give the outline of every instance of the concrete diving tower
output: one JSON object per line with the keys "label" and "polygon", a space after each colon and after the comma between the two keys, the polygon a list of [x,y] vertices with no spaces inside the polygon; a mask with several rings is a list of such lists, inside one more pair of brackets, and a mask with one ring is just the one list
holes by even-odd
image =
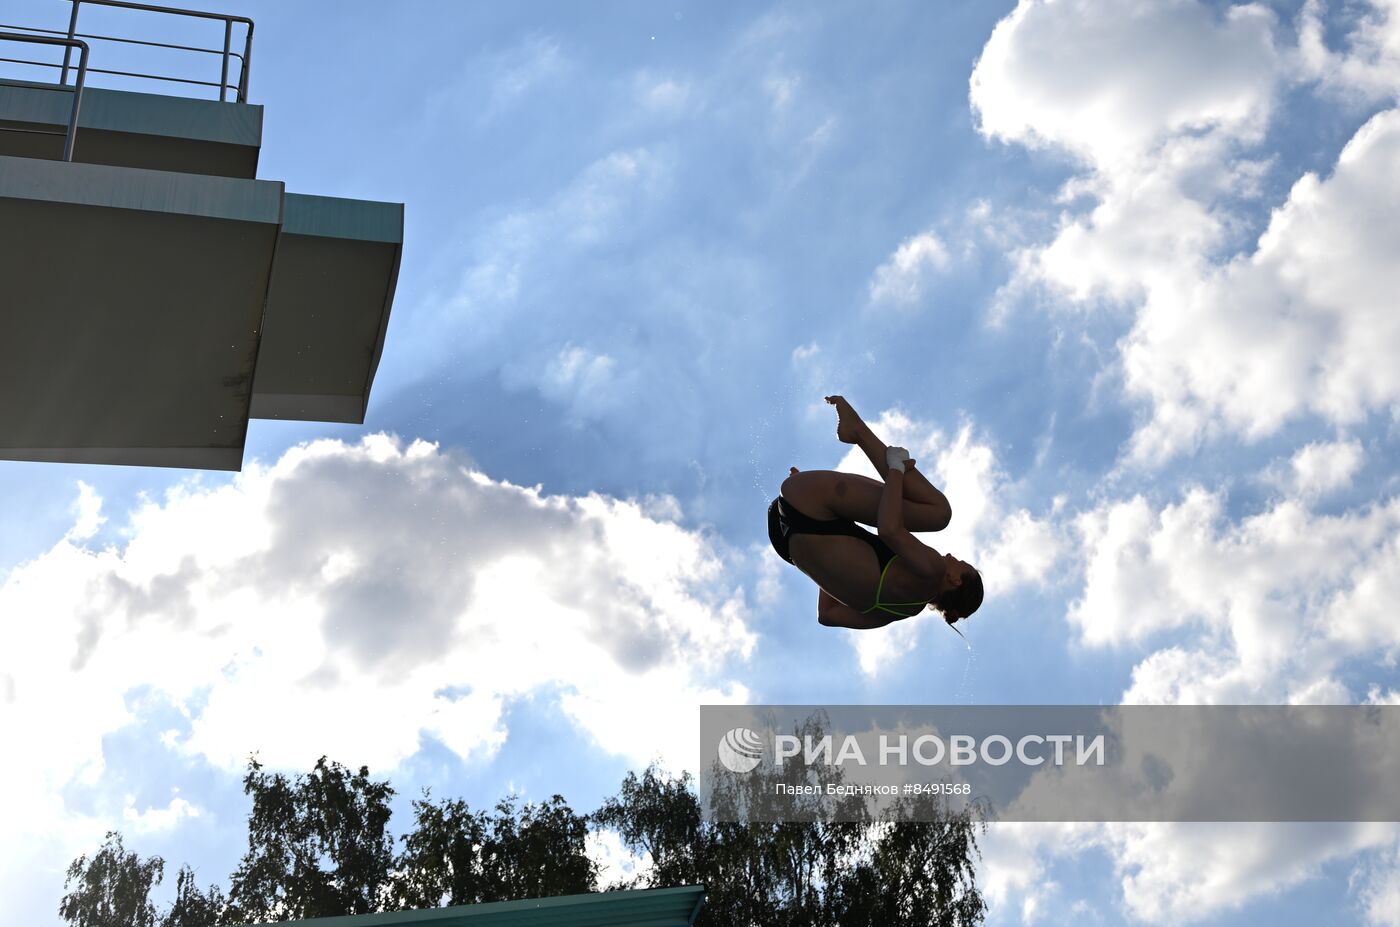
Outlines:
{"label": "concrete diving tower", "polygon": [[[239,470],[250,418],[362,423],[383,346],[402,253],[403,205],[291,193],[279,182],[255,177],[262,136],[262,107],[245,102],[253,23],[238,17],[106,0],[80,0],[83,4],[171,14],[221,22],[224,38],[222,82],[185,81],[219,88],[221,100],[200,99],[86,86],[99,60],[76,27],[78,2],[68,30],[0,31],[0,56],[13,63],[63,68],[58,84],[0,77],[0,459]],[[63,65],[6,55],[14,47],[63,55]],[[235,28],[247,30],[241,54],[230,46]]]}

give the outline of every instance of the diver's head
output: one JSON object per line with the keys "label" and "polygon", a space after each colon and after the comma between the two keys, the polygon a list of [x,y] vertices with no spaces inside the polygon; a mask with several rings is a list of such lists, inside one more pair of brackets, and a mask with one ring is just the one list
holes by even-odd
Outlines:
{"label": "diver's head", "polygon": [[980,573],[970,564],[949,555],[944,555],[945,573],[942,590],[935,596],[931,603],[943,616],[947,623],[952,624],[973,614],[982,604],[984,591]]}

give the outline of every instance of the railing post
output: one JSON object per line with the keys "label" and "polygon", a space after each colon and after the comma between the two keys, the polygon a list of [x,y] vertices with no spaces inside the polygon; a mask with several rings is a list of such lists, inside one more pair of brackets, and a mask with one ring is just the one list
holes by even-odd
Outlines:
{"label": "railing post", "polygon": [[[71,0],[72,8],[67,38],[71,41],[75,39],[79,8],[81,0]],[[72,46],[66,46],[65,51],[60,84],[65,86],[70,64]]]}
{"label": "railing post", "polygon": [[220,102],[226,101],[226,91],[228,80],[229,57],[231,40],[232,24],[232,20],[225,20],[225,31],[222,61],[221,81],[220,88]]}
{"label": "railing post", "polygon": [[62,45],[67,49],[78,48],[80,52],[77,77],[72,93],[73,97],[63,149],[62,160],[66,162],[72,161],[82,98],[87,71],[89,47],[85,42],[75,39],[60,38],[23,33],[0,32],[0,40],[43,45]]}
{"label": "railing post", "polygon": [[248,98],[249,80],[249,75],[251,64],[251,55],[253,36],[253,25],[250,20],[246,25],[245,49],[241,67],[240,82],[238,102],[246,103]]}
{"label": "railing post", "polygon": [[[85,82],[89,49],[85,43],[80,43],[80,58],[72,108],[65,142],[63,159],[66,163],[72,161],[80,109]],[[75,1],[75,10],[77,5]]]}

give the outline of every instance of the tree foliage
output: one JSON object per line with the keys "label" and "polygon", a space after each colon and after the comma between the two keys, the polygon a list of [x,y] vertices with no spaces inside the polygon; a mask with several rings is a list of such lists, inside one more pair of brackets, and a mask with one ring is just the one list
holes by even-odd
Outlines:
{"label": "tree foliage", "polygon": [[72,862],[67,871],[64,896],[59,907],[59,914],[74,927],[155,927],[157,913],[149,895],[152,886],[161,881],[165,862],[157,855],[142,861],[136,853],[126,851],[120,834],[113,831],[106,834],[104,845],[89,859],[85,854]]}
{"label": "tree foliage", "polygon": [[206,891],[201,891],[195,881],[195,873],[187,866],[183,866],[178,874],[175,898],[161,922],[161,927],[217,927],[227,904],[222,892],[217,885],[213,885]]}
{"label": "tree foliage", "polygon": [[560,795],[538,804],[519,804],[514,797],[500,801],[492,814],[472,812],[462,800],[431,802],[427,794],[414,803],[415,826],[404,839],[404,849],[396,864],[394,903],[400,910],[588,892],[596,889],[596,868],[587,853],[588,819],[573,812]]}
{"label": "tree foliage", "polygon": [[[861,925],[970,927],[985,920],[985,902],[975,884],[979,822],[974,812],[951,813],[931,798],[908,802],[901,807],[902,818],[891,823],[808,821],[785,823],[705,823],[688,775],[669,778],[653,766],[640,775],[629,774],[620,791],[593,816],[594,824],[615,830],[634,855],[651,858],[653,866],[621,887],[651,887],[700,882],[708,887],[700,925]],[[753,777],[753,789],[772,792],[772,785]]]}
{"label": "tree foliage", "polygon": [[371,781],[367,766],[354,772],[322,756],[310,774],[291,779],[280,773],[265,773],[257,760],[250,761],[243,788],[254,804],[248,820],[248,849],[232,877],[228,899],[232,922],[282,920],[371,913],[380,910],[389,892],[394,843],[387,827],[391,814],[389,802],[395,792],[388,783]]}
{"label": "tree foliage", "polygon": [[[707,886],[701,925],[859,925],[972,927],[985,919],[985,904],[975,882],[979,821],[972,813],[951,813],[931,800],[903,805],[904,818],[891,823],[832,823],[815,816],[801,822],[736,824],[705,821],[689,774],[671,777],[654,767],[627,776],[618,792],[591,815],[576,814],[558,794],[538,804],[507,797],[489,811],[473,810],[462,800],[433,800],[428,793],[412,803],[413,821],[396,854],[389,830],[391,785],[322,758],[308,775],[269,773],[253,760],[244,779],[245,792],[251,799],[247,850],[231,878],[227,897],[216,884],[201,891],[190,868],[181,868],[171,906],[159,918],[149,893],[162,877],[164,861],[127,852],[115,831],[93,857],[80,856],[70,867],[60,914],[72,927],[203,927],[554,896],[599,890],[597,869],[588,852],[588,834],[595,829],[614,830],[631,853],[650,862],[639,874],[607,888],[659,887],[690,884]],[[746,781],[744,789],[772,790],[758,775]]]}

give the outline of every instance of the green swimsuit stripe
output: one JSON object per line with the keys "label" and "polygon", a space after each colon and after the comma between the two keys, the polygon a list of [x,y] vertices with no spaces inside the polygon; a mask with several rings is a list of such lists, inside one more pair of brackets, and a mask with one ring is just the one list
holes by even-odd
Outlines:
{"label": "green swimsuit stripe", "polygon": [[[865,614],[878,610],[904,618],[911,617],[927,606],[929,602],[885,603],[881,602],[884,581],[890,565],[898,555],[893,555],[885,564],[882,570],[876,593],[875,604],[860,613]],[[906,614],[895,610],[896,608],[915,607],[914,611]]]}

